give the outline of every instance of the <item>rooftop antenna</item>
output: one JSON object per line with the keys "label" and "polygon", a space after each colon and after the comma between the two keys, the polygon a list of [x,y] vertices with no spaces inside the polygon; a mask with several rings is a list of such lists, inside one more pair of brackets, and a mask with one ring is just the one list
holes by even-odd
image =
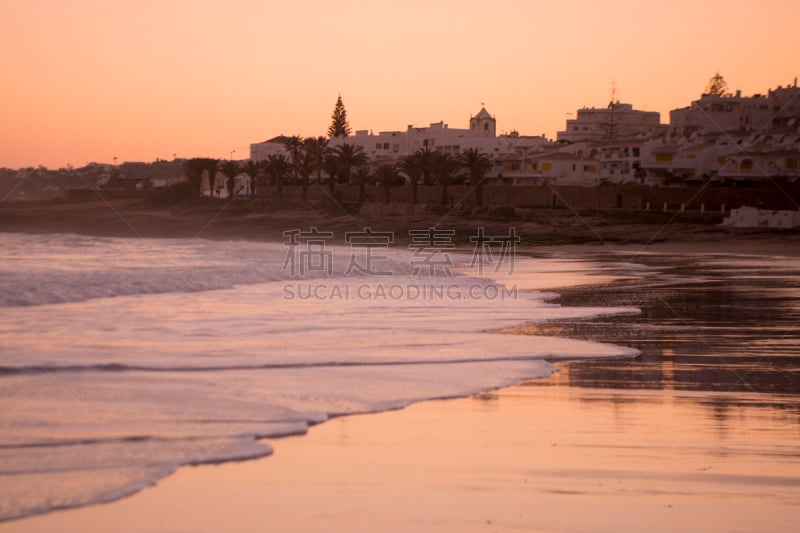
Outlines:
{"label": "rooftop antenna", "polygon": [[611,88],[610,92],[611,96],[611,100],[609,106],[610,108],[616,100],[616,96],[617,92],[615,80],[612,78]]}
{"label": "rooftop antenna", "polygon": [[615,129],[614,104],[616,96],[616,84],[614,79],[612,77],[611,92],[611,100],[609,104],[608,108],[610,112],[608,117],[607,130],[606,135],[609,140],[614,140],[615,134]]}

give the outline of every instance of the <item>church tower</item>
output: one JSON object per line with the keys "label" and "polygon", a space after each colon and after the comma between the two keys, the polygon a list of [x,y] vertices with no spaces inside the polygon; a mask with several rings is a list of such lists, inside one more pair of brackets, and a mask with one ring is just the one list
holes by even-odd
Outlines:
{"label": "church tower", "polygon": [[473,135],[492,138],[496,137],[496,119],[490,115],[484,107],[482,107],[478,114],[470,118],[470,129]]}

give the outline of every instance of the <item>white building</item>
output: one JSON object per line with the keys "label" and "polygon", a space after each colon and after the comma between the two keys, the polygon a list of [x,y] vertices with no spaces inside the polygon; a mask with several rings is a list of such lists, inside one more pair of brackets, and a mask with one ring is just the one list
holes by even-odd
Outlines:
{"label": "white building", "polygon": [[737,209],[732,209],[729,216],[724,219],[722,224],[737,227],[754,227],[777,228],[787,229],[791,228],[800,227],[800,210],[791,211],[785,210],[764,210],[753,207],[744,206]]}
{"label": "white building", "polygon": [[[423,127],[409,125],[403,129],[373,133],[368,130],[357,131],[353,137],[330,139],[330,147],[348,143],[360,146],[372,161],[395,160],[425,148],[454,156],[469,148],[477,148],[496,162],[489,176],[498,180],[519,184],[545,181],[568,184],[635,183],[654,185],[698,183],[708,180],[745,181],[779,177],[793,180],[800,177],[800,92],[795,79],[795,85],[769,90],[765,96],[742,97],[740,93],[725,96],[705,94],[688,107],[670,111],[671,125],[660,124],[660,113],[633,109],[631,104],[613,102],[606,108],[584,108],[577,111],[577,117],[566,121],[566,129],[558,133],[558,143],[552,143],[543,136],[497,135],[497,120],[484,108],[469,118],[468,128],[451,128],[441,120]],[[275,153],[286,153],[284,136],[251,145],[251,159],[262,160]]]}
{"label": "white building", "polygon": [[574,142],[584,140],[592,140],[596,141],[611,140],[641,134],[654,134],[667,127],[660,124],[660,113],[633,109],[632,104],[612,102],[605,108],[583,108],[578,110],[576,119],[567,119],[566,130],[557,132],[557,140]]}
{"label": "white building", "polygon": [[670,128],[678,132],[687,133],[693,131],[709,132],[756,131],[774,127],[797,126],[800,121],[800,89],[795,78],[794,85],[771,90],[765,95],[758,94],[748,97],[743,97],[740,90],[731,95],[703,94],[699,100],[694,100],[689,107],[672,110],[670,114]]}
{"label": "white building", "polygon": [[252,143],[250,146],[250,159],[254,161],[262,161],[267,159],[270,155],[279,154],[288,155],[285,144],[287,137],[282,135],[278,136],[260,143]]}
{"label": "white building", "polygon": [[366,130],[355,131],[355,135],[345,138],[337,138],[331,139],[329,146],[334,147],[345,143],[359,145],[372,160],[395,159],[408,155],[425,148],[447,154],[456,155],[470,148],[476,148],[493,157],[497,155],[520,147],[532,150],[550,143],[542,136],[531,137],[521,136],[516,133],[497,136],[496,119],[483,107],[477,114],[470,117],[469,128],[452,128],[442,121],[423,127],[408,125],[406,130],[383,131],[376,134]]}

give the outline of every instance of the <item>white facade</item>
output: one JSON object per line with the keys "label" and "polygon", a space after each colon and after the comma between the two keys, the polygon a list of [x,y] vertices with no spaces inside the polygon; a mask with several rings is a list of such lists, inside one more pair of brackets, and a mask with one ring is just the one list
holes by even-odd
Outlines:
{"label": "white facade", "polygon": [[795,79],[794,86],[780,87],[770,91],[765,95],[758,94],[744,98],[739,90],[733,95],[703,94],[700,99],[692,102],[690,106],[670,111],[670,128],[682,132],[698,131],[705,132],[757,131],[769,128],[787,126],[797,126],[800,121],[800,90]]}
{"label": "white facade", "polygon": [[[795,86],[781,87],[753,97],[704,95],[687,108],[672,110],[670,126],[661,124],[659,113],[633,109],[630,104],[614,102],[606,108],[585,108],[578,110],[576,119],[567,120],[566,129],[558,134],[559,142],[553,143],[542,136],[528,137],[517,134],[497,135],[496,119],[484,108],[469,118],[469,128],[452,128],[442,121],[422,127],[410,125],[404,130],[383,131],[375,134],[367,130],[357,131],[353,137],[331,139],[329,146],[334,147],[345,143],[359,145],[372,161],[396,160],[425,148],[454,156],[474,147],[495,160],[495,167],[488,176],[501,180],[519,184],[544,180],[567,184],[636,183],[655,185],[688,183],[709,180],[738,181],[780,177],[790,179],[800,178],[800,89]],[[251,159],[262,160],[276,153],[286,153],[283,136],[251,145]]]}
{"label": "white facade", "polygon": [[329,146],[334,147],[345,143],[359,145],[372,160],[400,158],[425,148],[447,154],[456,155],[470,148],[476,148],[491,156],[521,147],[533,149],[550,143],[543,137],[524,137],[517,134],[496,136],[496,120],[483,107],[478,113],[470,118],[470,128],[452,128],[442,121],[423,127],[408,125],[406,131],[384,131],[376,134],[366,130],[359,130],[351,137],[331,139]]}
{"label": "white facade", "polygon": [[489,176],[498,180],[516,185],[543,183],[549,183],[563,185],[577,185],[594,186],[599,184],[598,161],[588,157],[569,152],[554,150],[552,144],[548,147],[538,147],[534,150],[526,150],[518,147],[512,151],[496,156],[496,168]]}
{"label": "white facade", "polygon": [[743,207],[730,210],[730,216],[723,219],[723,225],[727,225],[735,227],[753,227],[780,228],[784,229],[800,227],[800,210],[795,211],[783,210],[762,210],[754,207],[743,206]]}
{"label": "white facade", "polygon": [[557,133],[557,141],[571,141],[592,140],[596,141],[613,140],[638,134],[653,134],[664,128],[660,122],[660,113],[633,109],[631,104],[616,102],[611,102],[607,108],[583,108],[578,110],[576,119],[567,120],[566,129]]}
{"label": "white facade", "polygon": [[288,155],[284,142],[287,138],[283,136],[279,136],[260,143],[252,143],[250,146],[250,159],[254,161],[262,161],[267,159],[270,155],[279,154]]}

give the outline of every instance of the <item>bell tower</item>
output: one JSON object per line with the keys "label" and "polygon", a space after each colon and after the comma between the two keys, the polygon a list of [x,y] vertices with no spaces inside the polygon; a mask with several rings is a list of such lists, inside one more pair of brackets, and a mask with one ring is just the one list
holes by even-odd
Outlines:
{"label": "bell tower", "polygon": [[470,118],[470,130],[475,136],[488,137],[492,138],[496,137],[496,119],[490,115],[484,107],[482,107],[478,114],[475,115]]}

